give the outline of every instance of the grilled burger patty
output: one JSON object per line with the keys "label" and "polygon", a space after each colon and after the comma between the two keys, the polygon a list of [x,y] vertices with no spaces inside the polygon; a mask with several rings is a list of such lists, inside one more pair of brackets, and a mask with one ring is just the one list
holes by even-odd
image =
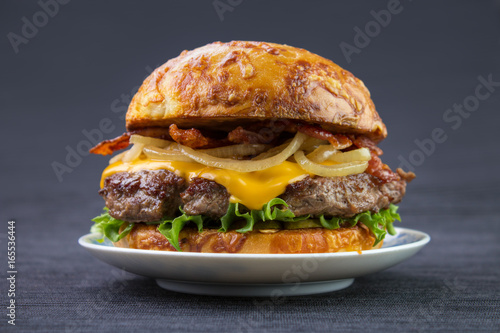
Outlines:
{"label": "grilled burger patty", "polygon": [[150,222],[159,221],[165,217],[172,217],[176,215],[179,207],[182,203],[180,195],[187,187],[185,180],[174,173],[166,170],[144,170],[134,173],[122,172],[116,173],[105,179],[104,186],[98,193],[104,198],[106,206],[109,208],[109,214],[114,218],[130,222]]}
{"label": "grilled burger patty", "polygon": [[[152,222],[177,215],[179,206],[183,206],[184,211],[189,215],[203,215],[215,218],[222,217],[227,211],[230,195],[224,186],[203,178],[194,178],[189,184],[182,178],[167,170],[144,170],[136,173],[120,172],[107,177],[104,182],[104,187],[98,192],[104,199],[110,215],[117,219],[132,222]],[[308,177],[300,181],[288,185],[285,191],[280,197],[286,201],[290,209],[296,216],[309,215],[316,217],[320,215],[346,217],[350,217],[366,211],[377,211],[388,207],[390,203],[398,203],[405,194],[406,180],[399,180],[383,183],[377,177],[364,173],[347,176],[331,178],[319,177]]]}
{"label": "grilled burger patty", "polygon": [[279,197],[287,202],[291,211],[297,216],[307,215],[309,214],[314,217],[321,215],[344,217],[351,217],[359,213],[367,211],[377,211],[389,207],[390,204],[400,202],[405,193],[406,187],[406,183],[404,180],[394,181],[382,184],[377,177],[364,173],[340,177],[330,178],[315,176],[317,177],[308,177],[300,181],[288,185],[285,192]]}

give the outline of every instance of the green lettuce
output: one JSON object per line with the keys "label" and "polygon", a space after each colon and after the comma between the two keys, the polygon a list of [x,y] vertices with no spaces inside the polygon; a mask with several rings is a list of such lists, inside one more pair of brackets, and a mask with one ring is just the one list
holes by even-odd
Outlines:
{"label": "green lettuce", "polygon": [[[289,210],[286,202],[279,198],[275,198],[264,204],[261,210],[249,210],[244,206],[237,203],[230,203],[225,215],[216,221],[201,215],[188,215],[179,207],[181,215],[171,219],[167,219],[153,223],[158,225],[158,230],[176,250],[181,251],[179,240],[179,234],[187,223],[192,222],[197,226],[198,231],[202,231],[205,223],[220,225],[219,232],[227,232],[235,221],[245,221],[245,225],[235,231],[242,233],[253,231],[255,223],[268,221],[295,222],[309,219],[310,215],[297,216]],[[384,239],[387,233],[393,235],[397,234],[392,223],[396,221],[401,221],[400,216],[397,212],[398,206],[391,204],[389,208],[381,210],[377,213],[367,212],[361,213],[351,218],[331,217],[319,216],[319,222],[323,227],[331,230],[343,227],[351,227],[360,222],[367,226],[370,231],[375,235],[376,240],[374,246]],[[133,223],[129,223],[120,233],[121,226],[127,222],[116,219],[110,216],[106,207],[105,212],[91,221],[95,222],[90,232],[98,232],[113,242],[117,242],[128,234],[133,227]]]}
{"label": "green lettuce", "polygon": [[381,210],[377,213],[367,212],[360,213],[353,217],[348,219],[333,217],[331,219],[327,219],[323,216],[318,217],[322,226],[328,229],[336,229],[343,225],[350,227],[354,226],[359,222],[363,223],[375,236],[376,240],[374,246],[384,239],[387,233],[393,235],[397,234],[392,223],[396,221],[401,221],[400,216],[397,212],[398,206],[390,204],[389,208]]}
{"label": "green lettuce", "polygon": [[[104,207],[104,212],[100,215],[91,220],[95,223],[91,228],[91,233],[99,233],[104,236],[98,241],[103,242],[105,237],[113,242],[117,242],[127,235],[128,235],[132,228],[134,224],[130,223],[117,219],[116,219],[109,215],[108,208]],[[123,229],[120,233],[120,229],[123,224],[129,224]]]}
{"label": "green lettuce", "polygon": [[[220,222],[221,226],[219,231],[224,232],[228,231],[234,221],[245,220],[246,224],[241,228],[235,231],[242,233],[252,231],[255,223],[262,221],[274,221],[293,222],[307,219],[309,216],[296,217],[289,209],[279,209],[278,205],[288,206],[283,199],[275,198],[264,204],[261,210],[248,210],[244,208],[245,213],[240,212],[240,207],[244,207],[236,203],[230,203],[226,214],[220,218]],[[188,215],[180,208],[182,215],[172,219],[168,219],[161,222],[158,228],[159,232],[164,235],[173,247],[180,251],[179,235],[184,226],[190,221],[195,223],[199,231],[203,231],[203,223],[211,220],[201,215]]]}
{"label": "green lettuce", "polygon": [[179,241],[179,235],[181,231],[184,227],[186,223],[190,222],[190,221],[195,223],[199,231],[203,231],[203,223],[206,218],[201,215],[186,215],[184,211],[180,208],[182,215],[175,218],[171,220],[165,220],[160,223],[158,227],[158,231],[164,236],[165,236],[171,245],[179,251],[181,251]]}
{"label": "green lettuce", "polygon": [[237,203],[230,203],[226,214],[221,219],[221,227],[218,231],[226,232],[234,221],[243,219],[247,222],[245,226],[235,231],[243,233],[253,230],[255,223],[262,221],[270,221],[293,222],[309,219],[309,215],[296,217],[294,213],[287,208],[283,209],[279,209],[278,205],[282,205],[288,208],[288,204],[283,200],[279,198],[275,198],[264,204],[261,210],[251,210],[245,213],[241,213],[239,210],[240,205]]}
{"label": "green lettuce", "polygon": [[375,236],[375,243],[372,245],[374,246],[383,241],[388,231],[390,235],[395,235],[396,231],[392,225],[396,220],[401,222],[401,218],[397,212],[398,206],[392,204],[386,209],[382,209],[377,213],[366,212],[358,214],[351,219],[352,226],[359,222],[360,222],[367,226],[370,230]]}

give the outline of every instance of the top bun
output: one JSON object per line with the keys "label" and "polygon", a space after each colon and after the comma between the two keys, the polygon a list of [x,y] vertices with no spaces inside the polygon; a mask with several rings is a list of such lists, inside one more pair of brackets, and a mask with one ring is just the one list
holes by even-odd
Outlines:
{"label": "top bun", "polygon": [[387,131],[376,110],[369,93],[363,82],[331,61],[303,49],[273,43],[234,41],[227,43],[216,42],[190,51],[184,51],[178,56],[156,69],[144,82],[130,104],[126,118],[126,126],[129,131],[155,126],[166,127],[173,123],[183,127],[231,129],[238,125],[266,119],[285,119],[300,120],[321,125],[325,129],[335,132],[364,134],[378,142],[387,136]]}

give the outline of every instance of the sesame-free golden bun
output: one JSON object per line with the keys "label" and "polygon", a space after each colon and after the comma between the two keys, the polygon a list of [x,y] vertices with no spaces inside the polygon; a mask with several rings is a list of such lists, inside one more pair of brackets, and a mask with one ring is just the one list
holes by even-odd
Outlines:
{"label": "sesame-free golden bun", "polygon": [[[219,232],[215,229],[206,229],[201,232],[194,228],[184,228],[179,235],[180,246],[183,252],[220,253],[263,254],[283,254],[322,253],[360,251],[381,248],[382,241],[374,247],[375,237],[365,228],[357,225],[353,227],[331,230],[323,228],[316,228],[289,230],[254,230],[243,234],[235,231]],[[118,247],[165,251],[177,251],[158,230],[157,226],[137,223],[125,238],[114,244]]]}
{"label": "sesame-free golden bun", "polygon": [[370,93],[361,80],[329,60],[300,48],[265,42],[234,41],[227,43],[217,42],[189,51],[184,51],[155,70],[144,82],[130,104],[126,118],[126,126],[129,131],[151,127],[167,127],[173,123],[183,127],[231,129],[238,125],[268,119],[283,119],[298,120],[320,125],[331,132],[363,134],[378,142],[387,136],[386,128],[380,118],[370,97]]}

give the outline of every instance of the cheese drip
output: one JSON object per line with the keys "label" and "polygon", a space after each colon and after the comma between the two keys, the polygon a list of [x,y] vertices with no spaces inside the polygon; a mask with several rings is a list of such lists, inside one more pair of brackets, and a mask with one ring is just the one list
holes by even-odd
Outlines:
{"label": "cheese drip", "polygon": [[294,182],[302,179],[310,174],[303,170],[297,163],[286,161],[279,165],[264,170],[251,172],[240,172],[224,169],[210,167],[194,162],[162,161],[147,159],[139,159],[129,163],[117,162],[110,165],[104,170],[101,179],[101,189],[104,184],[104,179],[115,173],[122,172],[137,172],[143,170],[151,170],[166,169],[189,181],[193,178],[198,177],[212,180],[224,186],[231,195],[230,201],[240,203],[251,209],[259,210],[266,203],[270,200],[280,195],[284,192],[287,185]]}

